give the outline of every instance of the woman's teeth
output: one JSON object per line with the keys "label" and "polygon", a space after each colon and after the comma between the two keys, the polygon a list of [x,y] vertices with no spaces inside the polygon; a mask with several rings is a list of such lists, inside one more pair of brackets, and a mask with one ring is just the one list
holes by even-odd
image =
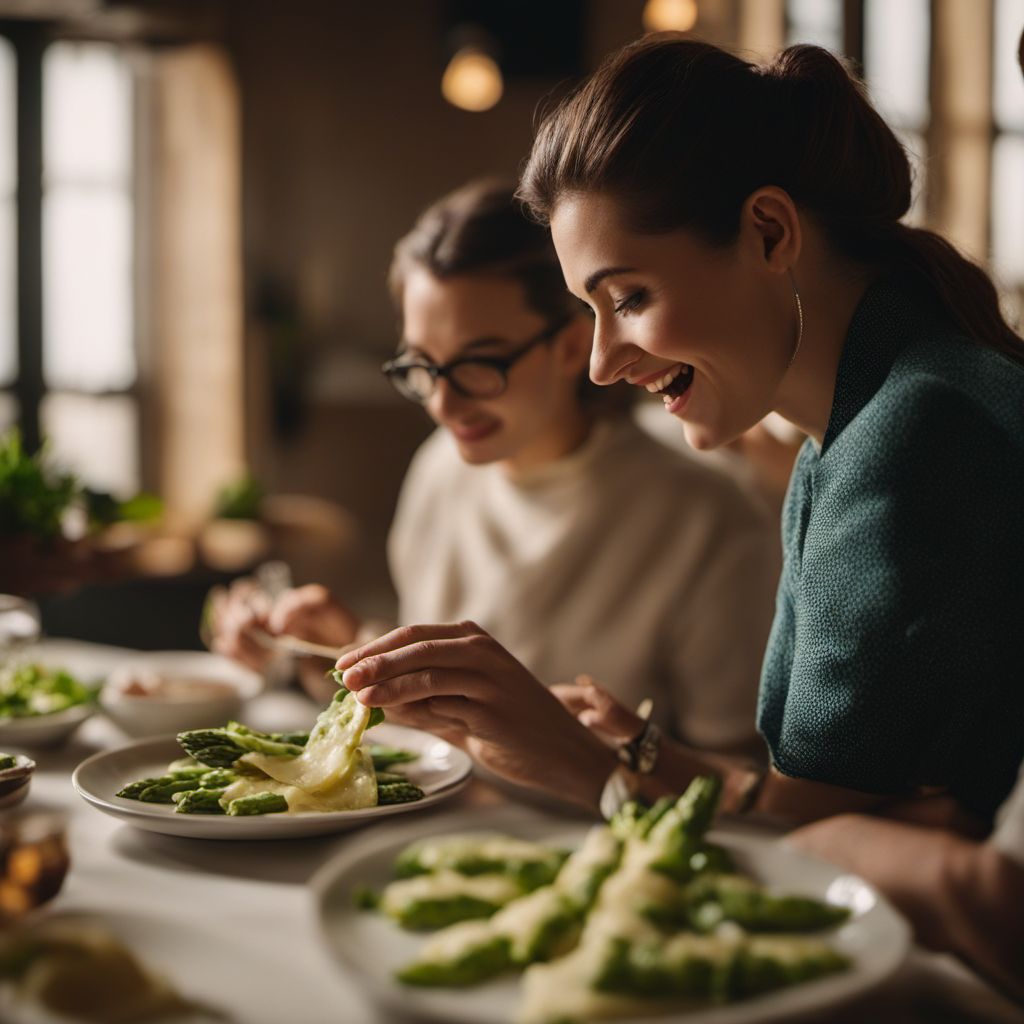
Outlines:
{"label": "woman's teeth", "polygon": [[662,393],[666,400],[676,397],[684,392],[693,378],[693,367],[687,364],[677,364],[656,380],[645,385],[647,391],[653,394]]}

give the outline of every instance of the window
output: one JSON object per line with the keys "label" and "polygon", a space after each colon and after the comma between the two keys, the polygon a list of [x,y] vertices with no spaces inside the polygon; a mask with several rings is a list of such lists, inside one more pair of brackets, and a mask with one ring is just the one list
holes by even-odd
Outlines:
{"label": "window", "polygon": [[[38,65],[42,102],[19,104],[15,66],[22,53],[9,40],[0,40],[0,193],[0,428],[27,417],[27,434],[48,437],[54,458],[95,488],[126,495],[140,487],[138,419],[134,389],[136,372],[133,288],[132,80],[126,51],[105,43],[56,41],[46,46]],[[41,281],[29,263],[16,283],[18,205],[15,123],[18,113],[41,111],[42,205],[29,205],[22,215],[40,220]],[[18,365],[18,307],[38,303],[42,332],[26,332],[35,367]],[[39,61],[39,48],[29,48],[24,59]]]}
{"label": "window", "polygon": [[997,0],[995,8],[993,68],[993,115],[995,130],[992,160],[991,217],[991,247],[993,268],[1002,285],[1010,290],[1024,290],[1024,80],[1017,59],[1017,50],[1024,24],[1024,0]]}
{"label": "window", "polygon": [[865,0],[863,11],[863,59],[864,79],[876,107],[907,149],[914,177],[914,200],[908,219],[912,224],[924,221],[924,199],[927,189],[927,136],[931,114],[929,93],[930,61],[930,0]]}
{"label": "window", "polygon": [[852,4],[843,0],[786,0],[786,43],[814,43],[846,57],[862,67],[864,81],[877,108],[906,147],[914,175],[914,202],[908,219],[913,223],[924,220],[924,198],[926,190],[927,140],[930,118],[929,76],[931,12],[929,0],[862,0]]}
{"label": "window", "polygon": [[847,52],[844,42],[843,7],[842,0],[788,0],[786,7],[786,37],[787,45],[806,43],[818,45],[838,54]]}
{"label": "window", "polygon": [[17,376],[16,237],[16,62],[14,49],[7,39],[0,37],[0,432],[17,419],[17,402],[10,390]]}

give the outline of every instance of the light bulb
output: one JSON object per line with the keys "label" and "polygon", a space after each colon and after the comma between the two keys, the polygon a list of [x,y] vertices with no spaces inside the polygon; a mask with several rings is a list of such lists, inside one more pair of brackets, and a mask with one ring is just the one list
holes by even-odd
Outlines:
{"label": "light bulb", "polygon": [[698,16],[698,7],[697,0],[647,0],[642,16],[643,24],[646,30],[653,32],[666,31],[674,31],[687,32],[695,26]]}
{"label": "light bulb", "polygon": [[451,104],[461,109],[474,112],[486,111],[497,104],[503,93],[503,82],[500,69],[494,59],[477,47],[464,47],[454,55],[443,73],[441,84],[442,95]]}

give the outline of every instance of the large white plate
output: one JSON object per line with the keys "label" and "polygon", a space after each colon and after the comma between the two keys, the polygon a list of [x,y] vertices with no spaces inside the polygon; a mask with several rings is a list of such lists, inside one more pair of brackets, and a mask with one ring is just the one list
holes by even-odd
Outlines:
{"label": "large white plate", "polygon": [[[396,829],[355,839],[311,881],[317,900],[322,935],[332,955],[353,984],[362,985],[379,1004],[419,1019],[456,1024],[514,1024],[519,1000],[519,982],[513,975],[463,991],[418,989],[401,986],[392,979],[395,971],[415,959],[425,937],[404,931],[381,915],[356,909],[354,894],[361,886],[379,889],[390,880],[395,855],[409,842],[432,835],[489,829],[566,848],[578,846],[586,832],[587,825],[560,825],[550,820],[499,813],[452,815],[432,821],[430,829]],[[803,856],[772,838],[723,829],[713,831],[710,838],[728,848],[744,871],[785,893],[810,896],[851,907],[852,915],[846,924],[828,935],[828,942],[852,960],[852,968],[841,974],[731,1005],[687,1012],[673,1011],[670,1019],[693,1024],[760,1024],[791,1019],[837,1005],[877,985],[895,971],[907,954],[910,936],[906,924],[874,889],[862,880],[825,863]],[[668,1020],[668,1014],[644,1020]]]}
{"label": "large white plate", "polygon": [[98,809],[141,829],[170,835],[211,839],[285,839],[341,832],[384,817],[419,810],[452,797],[468,783],[472,766],[469,757],[443,740],[422,731],[384,723],[367,734],[368,741],[402,748],[419,753],[419,759],[401,768],[426,793],[424,799],[413,803],[381,806],[362,810],[319,813],[274,814],[245,817],[177,814],[172,805],[148,804],[114,795],[131,781],[164,773],[169,762],[184,755],[173,736],[154,738],[96,754],[79,764],[71,778],[76,789],[84,799]]}
{"label": "large white plate", "polygon": [[[293,985],[304,980],[273,950],[273,943],[251,932],[230,928],[230,922],[173,918],[169,915],[117,910],[95,911],[72,910],[46,914],[45,924],[84,933],[96,932],[113,937],[129,949],[149,972],[168,981],[179,994],[207,1009],[160,1017],[160,1024],[233,1024],[275,1021],[301,1021],[308,1023],[316,1018],[296,1007]],[[46,1011],[36,1002],[17,998],[12,986],[0,988],[0,1020],[14,1024],[69,1024],[70,1016]]]}

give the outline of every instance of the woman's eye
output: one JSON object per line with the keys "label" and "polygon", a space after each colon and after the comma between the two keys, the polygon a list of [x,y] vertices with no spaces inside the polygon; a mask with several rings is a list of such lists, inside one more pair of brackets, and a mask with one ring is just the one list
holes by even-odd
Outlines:
{"label": "woman's eye", "polygon": [[614,305],[614,313],[621,314],[636,311],[643,302],[646,297],[646,290],[639,289]]}

